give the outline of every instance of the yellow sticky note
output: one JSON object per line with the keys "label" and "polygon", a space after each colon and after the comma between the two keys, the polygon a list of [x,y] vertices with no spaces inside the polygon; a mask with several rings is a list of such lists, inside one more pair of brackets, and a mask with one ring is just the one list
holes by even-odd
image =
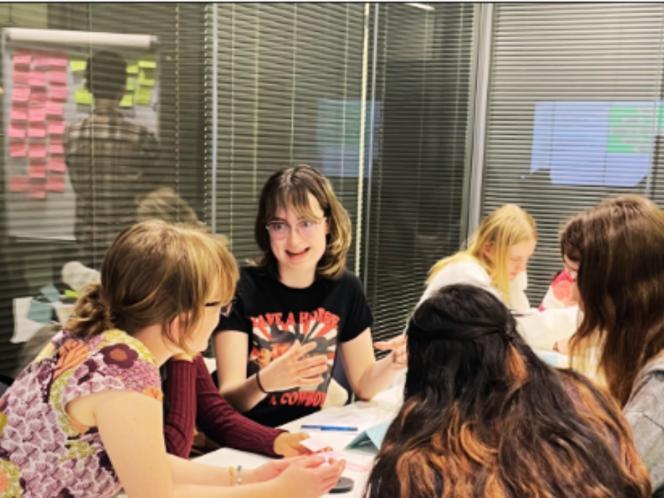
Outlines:
{"label": "yellow sticky note", "polygon": [[92,101],[92,94],[85,88],[81,87],[76,90],[74,97],[76,104],[83,105],[91,105]]}
{"label": "yellow sticky note", "polygon": [[154,70],[149,70],[141,69],[138,80],[139,85],[144,86],[154,86]]}
{"label": "yellow sticky note", "polygon": [[136,80],[133,78],[128,78],[126,82],[126,90],[129,92],[133,92],[136,88]]}
{"label": "yellow sticky note", "polygon": [[129,74],[138,74],[139,70],[139,67],[137,62],[136,61],[132,61],[127,65],[127,70],[125,71]]}
{"label": "yellow sticky note", "polygon": [[152,59],[142,59],[138,61],[138,66],[143,69],[156,69],[157,65],[156,66],[156,61]]}
{"label": "yellow sticky note", "polygon": [[70,61],[69,66],[70,64],[70,69],[73,73],[80,72],[84,71],[86,68],[86,62],[84,59],[76,58],[71,58]]}
{"label": "yellow sticky note", "polygon": [[150,105],[152,102],[152,87],[141,87],[137,88],[135,96],[135,101],[137,105]]}
{"label": "yellow sticky note", "polygon": [[123,97],[120,103],[120,106],[124,108],[133,107],[134,105],[134,98],[133,94],[129,93],[126,93]]}

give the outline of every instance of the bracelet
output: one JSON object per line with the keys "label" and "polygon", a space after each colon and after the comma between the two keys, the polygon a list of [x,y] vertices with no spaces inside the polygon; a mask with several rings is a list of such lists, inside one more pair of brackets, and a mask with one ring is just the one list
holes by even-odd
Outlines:
{"label": "bracelet", "polygon": [[257,385],[260,391],[265,394],[269,394],[269,393],[263,386],[260,380],[260,378],[259,374],[260,370],[259,370],[257,371],[256,372],[255,377]]}
{"label": "bracelet", "polygon": [[238,465],[235,467],[228,467],[230,486],[242,485],[242,474],[241,476],[242,466]]}

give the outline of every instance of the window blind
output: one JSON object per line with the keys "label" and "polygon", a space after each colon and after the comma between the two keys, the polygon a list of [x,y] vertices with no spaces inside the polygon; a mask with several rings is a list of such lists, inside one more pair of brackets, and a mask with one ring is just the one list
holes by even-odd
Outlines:
{"label": "window blind", "polygon": [[664,191],[660,137],[663,131],[662,82],[664,39],[664,7],[661,3],[499,4],[494,5],[494,11],[482,203],[482,215],[507,202],[519,203],[537,219],[539,240],[529,267],[529,295],[532,305],[538,305],[552,277],[561,267],[557,232],[565,219],[607,197],[625,193],[645,194],[663,205]]}

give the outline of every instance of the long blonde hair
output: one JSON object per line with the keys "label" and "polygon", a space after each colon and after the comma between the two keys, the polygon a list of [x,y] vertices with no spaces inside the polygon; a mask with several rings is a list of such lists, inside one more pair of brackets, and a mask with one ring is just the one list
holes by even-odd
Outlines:
{"label": "long blonde hair", "polygon": [[[467,259],[472,259],[481,265],[488,273],[494,286],[499,290],[505,303],[509,304],[509,277],[507,267],[507,263],[509,248],[516,244],[536,240],[537,236],[535,222],[531,215],[516,204],[505,204],[482,219],[478,228],[471,237],[467,249],[458,252],[451,256],[441,259],[432,266],[427,279],[427,284],[431,283],[437,273],[449,264],[454,263]],[[488,260],[485,251],[489,244],[495,248],[493,261]]]}
{"label": "long blonde hair", "polygon": [[[116,327],[130,334],[150,325],[161,324],[167,339],[187,351],[187,343],[192,331],[202,316],[206,300],[210,299],[212,291],[219,293],[213,298],[225,303],[233,298],[239,273],[235,259],[227,248],[223,239],[212,236],[197,228],[172,225],[160,220],[152,220],[139,223],[121,232],[106,253],[101,271],[101,282],[88,287],[78,300],[73,314],[64,327],[73,334],[80,337],[92,336]],[[185,333],[176,340],[169,326],[174,317],[179,317]]]}

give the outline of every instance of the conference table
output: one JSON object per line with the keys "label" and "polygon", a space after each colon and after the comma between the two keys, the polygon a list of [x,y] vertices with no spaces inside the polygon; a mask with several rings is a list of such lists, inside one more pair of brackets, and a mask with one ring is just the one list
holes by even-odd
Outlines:
{"label": "conference table", "polygon": [[[331,407],[286,424],[282,428],[294,432],[305,431],[312,437],[333,449],[332,457],[346,459],[346,468],[342,475],[353,480],[352,491],[341,494],[327,494],[322,496],[352,498],[361,497],[376,453],[376,449],[363,448],[346,449],[347,445],[365,430],[393,419],[401,406],[404,376],[401,376],[390,388],[380,393],[370,401],[358,401],[342,407]],[[199,462],[215,466],[231,466],[240,465],[244,468],[253,468],[267,461],[268,457],[227,448],[222,448],[195,459]],[[300,427],[311,424],[328,426],[357,427],[358,431],[308,430]]]}

